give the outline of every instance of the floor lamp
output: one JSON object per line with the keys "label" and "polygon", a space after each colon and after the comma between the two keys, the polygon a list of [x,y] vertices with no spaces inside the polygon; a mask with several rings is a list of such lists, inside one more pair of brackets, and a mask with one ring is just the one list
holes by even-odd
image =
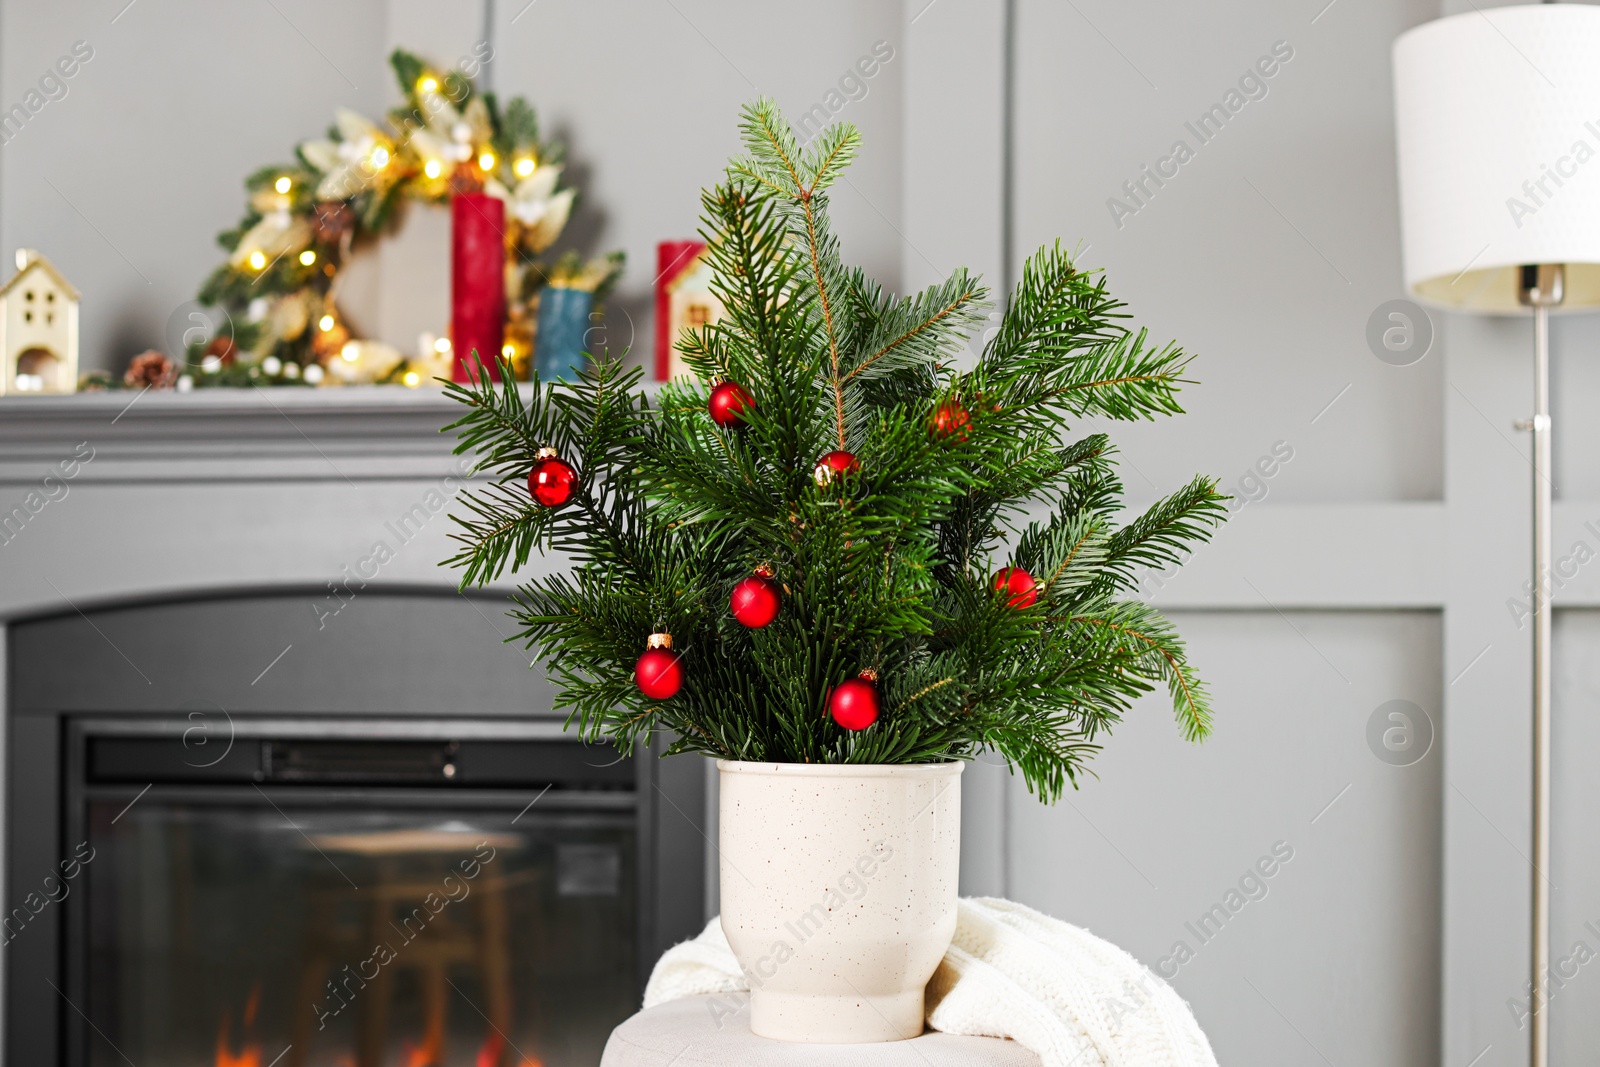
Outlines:
{"label": "floor lamp", "polygon": [[1551,422],[1549,413],[1548,318],[1550,311],[1600,306],[1600,61],[1600,8],[1570,4],[1541,4],[1476,10],[1413,28],[1395,42],[1393,56],[1405,282],[1415,297],[1440,306],[1483,313],[1532,313],[1534,341],[1534,416],[1520,426],[1533,436],[1533,753],[1531,958],[1532,1002],[1530,1061],[1533,1067],[1547,1067],[1549,904],[1551,621],[1548,580],[1551,551]]}

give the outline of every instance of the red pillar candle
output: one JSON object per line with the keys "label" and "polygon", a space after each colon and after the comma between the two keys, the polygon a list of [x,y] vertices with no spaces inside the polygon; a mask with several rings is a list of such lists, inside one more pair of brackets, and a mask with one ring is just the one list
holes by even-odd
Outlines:
{"label": "red pillar candle", "polygon": [[459,382],[470,380],[471,354],[475,351],[497,381],[505,318],[504,243],[504,202],[484,193],[460,193],[452,200],[452,300],[451,339],[454,362],[453,379]]}

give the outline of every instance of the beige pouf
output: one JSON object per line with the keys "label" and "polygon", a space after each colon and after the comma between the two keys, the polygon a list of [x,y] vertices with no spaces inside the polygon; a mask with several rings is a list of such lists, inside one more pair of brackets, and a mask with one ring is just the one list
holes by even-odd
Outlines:
{"label": "beige pouf", "polygon": [[744,993],[676,999],[636,1014],[615,1029],[606,1047],[600,1067],[693,1067],[700,1064],[721,1067],[1039,1067],[1039,1057],[1014,1041],[931,1032],[907,1041],[843,1045],[783,1043],[755,1036],[749,1029],[749,1014]]}

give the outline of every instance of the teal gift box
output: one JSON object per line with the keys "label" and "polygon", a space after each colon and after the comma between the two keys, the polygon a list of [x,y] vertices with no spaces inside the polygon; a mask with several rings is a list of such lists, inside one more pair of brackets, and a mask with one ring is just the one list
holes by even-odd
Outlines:
{"label": "teal gift box", "polygon": [[594,305],[594,291],[550,285],[540,295],[535,346],[535,367],[541,380],[575,380],[587,358],[585,337],[589,328]]}

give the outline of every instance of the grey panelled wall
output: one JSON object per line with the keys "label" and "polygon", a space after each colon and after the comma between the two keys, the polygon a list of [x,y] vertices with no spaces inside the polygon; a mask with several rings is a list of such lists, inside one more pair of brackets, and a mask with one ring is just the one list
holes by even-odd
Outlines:
{"label": "grey panelled wall", "polygon": [[[1244,556],[1218,544],[1226,563],[1151,589],[1157,601],[1250,610],[1252,622],[1186,612],[1181,616],[1219,692],[1218,750],[1172,761],[1181,776],[1162,775],[1173,742],[1154,722],[1166,713],[1152,700],[1075,804],[1043,812],[1012,789],[1006,891],[1116,935],[1159,968],[1163,924],[1200,915],[1259,850],[1268,825],[1303,849],[1270,897],[1246,907],[1215,946],[1181,969],[1175,984],[1199,1009],[1226,1062],[1438,1063],[1495,1067],[1525,1063],[1527,1034],[1514,1011],[1527,974],[1529,639],[1510,611],[1528,570],[1528,443],[1510,427],[1530,404],[1527,322],[1434,315],[1437,337],[1429,357],[1402,369],[1375,360],[1363,340],[1369,314],[1401,291],[1389,75],[1389,43],[1408,26],[1477,5],[1416,0],[1388,5],[1228,3],[1150,6],[1017,0],[1013,241],[1020,252],[1059,234],[1085,242],[1087,262],[1105,266],[1140,320],[1200,352],[1188,418],[1119,430],[1131,491],[1150,497],[1200,468],[1255,499],[1235,521],[1288,518],[1315,502],[1320,519]],[[1574,972],[1550,1006],[1558,1063],[1600,1047],[1600,983],[1574,962],[1600,949],[1592,858],[1600,790],[1586,771],[1593,684],[1595,576],[1573,565],[1558,590],[1557,777],[1554,951]],[[1558,554],[1590,559],[1600,544],[1600,460],[1589,412],[1600,390],[1592,355],[1600,320],[1564,320],[1556,327]],[[1440,580],[1422,597],[1408,580],[1377,588],[1328,552],[1328,530],[1395,551],[1421,532],[1397,533],[1432,500],[1440,511],[1421,555]],[[1424,706],[1437,726],[1434,750],[1414,767],[1387,767],[1364,750],[1366,721],[1380,703],[1400,696]],[[1131,876],[1122,854],[1156,868],[1186,854],[1184,840],[1200,844],[1205,865],[1176,864],[1173,878]],[[1233,87],[1243,97],[1219,132],[1191,128]],[[1240,479],[1279,443],[1293,454],[1270,478]],[[1326,814],[1301,809],[1320,784],[1335,794],[1354,784]],[[1323,614],[1330,607],[1441,610],[1443,615]]]}
{"label": "grey panelled wall", "polygon": [[[1437,359],[1398,369],[1375,360],[1363,341],[1372,309],[1401,293],[1388,45],[1397,34],[1437,13],[1429,0],[1331,7],[1313,24],[1318,8],[1260,0],[1164,5],[1159,20],[1132,4],[1021,0],[1017,28],[1016,246],[1019,256],[1058,236],[1086,245],[1084,263],[1105,268],[1140,323],[1198,353],[1195,385],[1183,393],[1190,417],[1116,430],[1130,464],[1129,487],[1145,495],[1174,488],[1199,469],[1232,483],[1279,439],[1294,447],[1294,459],[1269,483],[1272,499],[1286,501],[1437,500],[1441,486],[1441,367]],[[1232,90],[1244,105],[1203,145],[1190,129]],[[1144,176],[1144,167],[1174,172],[1160,187]],[[1164,164],[1182,139],[1193,158]],[[1254,76],[1250,100],[1237,87],[1247,71]],[[1136,200],[1123,185],[1144,180],[1144,192]]]}
{"label": "grey panelled wall", "polygon": [[[1553,753],[1554,850],[1551,876],[1555,889],[1552,894],[1553,958],[1569,957],[1579,940],[1595,951],[1600,944],[1600,850],[1594,846],[1593,821],[1597,807],[1593,754],[1600,750],[1600,660],[1600,611],[1565,611],[1556,616],[1553,653],[1555,657],[1554,698],[1562,732]],[[1592,960],[1552,1000],[1552,1064],[1576,1064],[1593,1055],[1600,1040],[1594,1019],[1600,1012],[1600,983],[1589,970]]]}
{"label": "grey panelled wall", "polygon": [[[1367,6],[1250,2],[1148,6],[1023,0],[1017,5],[1015,243],[1020,255],[1059,235],[1084,245],[1084,262],[1104,268],[1138,322],[1198,353],[1184,419],[1113,428],[1130,494],[1148,500],[1204,470],[1258,509],[1292,503],[1388,503],[1439,499],[1443,474],[1440,360],[1398,369],[1377,361],[1362,341],[1367,316],[1401,291],[1387,50],[1394,35],[1436,13],[1427,1]],[[1196,750],[1178,740],[1165,700],[1146,699],[1097,764],[1102,777],[1051,810],[1012,787],[1007,893],[1111,937],[1168,978],[1196,1009],[1223,1063],[1321,1062],[1400,1065],[1441,1062],[1441,755],[1451,736],[1440,714],[1442,630],[1437,612],[1320,612],[1347,578],[1289,538],[1228,576],[1245,613],[1176,615],[1216,696],[1217,736]],[[1420,704],[1442,726],[1435,750],[1413,767],[1387,766],[1366,745],[1369,715],[1393,698]],[[1278,843],[1294,855],[1267,880],[1248,873]],[[1201,132],[1194,128],[1233,89],[1242,105]],[[1296,599],[1268,577],[1286,564],[1296,572]],[[1264,458],[1271,477],[1244,478]]]}
{"label": "grey panelled wall", "polygon": [[1019,794],[1012,805],[1010,883],[1014,896],[1117,942],[1175,985],[1196,1010],[1222,1064],[1317,1063],[1296,1027],[1334,1064],[1412,1065],[1438,1062],[1440,761],[1435,754],[1408,768],[1383,764],[1367,748],[1365,731],[1370,710],[1397,697],[1433,710],[1439,703],[1440,624],[1436,613],[1297,613],[1292,627],[1272,613],[1178,613],[1173,613],[1211,685],[1219,712],[1218,733],[1198,749],[1182,741],[1163,702],[1145,701],[1121,728],[1095,768],[1104,777],[1047,809]]}
{"label": "grey panelled wall", "polygon": [[[623,247],[630,266],[615,303],[626,315],[608,326],[608,342],[619,348],[631,343],[649,360],[653,342],[649,314],[658,240],[696,236],[702,187],[718,180],[725,159],[738,151],[737,115],[740,105],[762,94],[774,97],[795,123],[813,107],[861,127],[866,149],[835,191],[833,209],[847,252],[889,287],[899,288],[899,224],[902,190],[900,131],[906,31],[897,1],[823,0],[808,7],[802,19],[792,9],[728,0],[562,3],[496,0],[493,11],[496,90],[503,95],[525,94],[538,106],[543,124],[567,140],[573,175],[587,200],[570,232],[598,248]],[[873,74],[863,78],[855,67],[865,57]]]}
{"label": "grey panelled wall", "polygon": [[[237,222],[243,208],[243,177],[269,161],[289,161],[295,143],[328,126],[333,106],[342,104],[373,113],[391,102],[383,63],[388,17],[385,0],[349,0],[334,5],[307,0],[273,0],[273,4],[170,4],[101,0],[65,5],[13,1],[0,6],[0,111],[21,102],[60,55],[81,39],[94,54],[66,84],[66,96],[46,103],[0,150],[0,274],[10,276],[12,251],[20,245],[40,248],[83,293],[82,368],[122,368],[132,354],[162,345],[168,314],[193,295],[222,254],[213,237]],[[300,36],[299,26],[314,32],[315,46]]]}

